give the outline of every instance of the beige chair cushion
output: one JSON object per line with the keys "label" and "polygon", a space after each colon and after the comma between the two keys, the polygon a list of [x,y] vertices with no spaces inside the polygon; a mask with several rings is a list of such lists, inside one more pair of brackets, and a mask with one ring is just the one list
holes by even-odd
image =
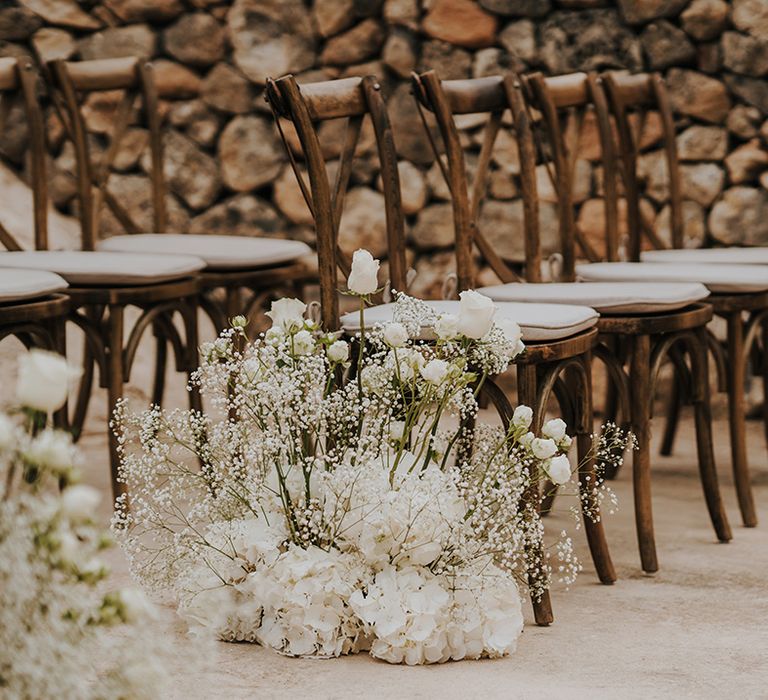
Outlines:
{"label": "beige chair cushion", "polygon": [[125,253],[70,251],[26,251],[22,252],[0,252],[0,267],[25,268],[55,272],[72,285],[104,286],[153,284],[191,276],[205,267],[205,263],[201,259],[187,255],[137,255]]}
{"label": "beige chair cushion", "polygon": [[68,284],[62,277],[51,272],[36,270],[7,268],[0,270],[0,303],[7,303],[44,297],[67,288]]}
{"label": "beige chair cushion", "polygon": [[751,264],[768,265],[768,247],[730,247],[728,248],[713,248],[662,250],[646,251],[641,254],[641,260],[645,262],[676,263]]}
{"label": "beige chair cushion", "polygon": [[[552,304],[506,303],[502,302],[497,304],[496,318],[506,318],[517,322],[521,327],[524,342],[552,341],[562,339],[593,327],[597,322],[599,315],[594,309],[583,306]],[[366,309],[365,314],[366,326],[392,321],[395,304],[386,304]],[[459,314],[459,301],[426,301],[438,315],[445,313]],[[342,316],[341,325],[347,332],[356,332],[360,329],[359,312],[352,312]]]}
{"label": "beige chair cushion", "polygon": [[705,285],[710,292],[729,293],[735,294],[759,292],[768,290],[768,269],[757,265],[677,264],[643,262],[639,263],[621,263],[597,263],[576,265],[576,274],[585,281],[622,282],[634,281],[653,282],[698,282]]}
{"label": "beige chair cushion", "polygon": [[115,252],[157,254],[177,254],[181,252],[199,257],[205,261],[208,269],[236,269],[272,267],[292,262],[312,252],[308,245],[299,241],[258,237],[254,238],[243,236],[183,234],[163,233],[165,234],[143,234],[115,236],[99,243],[99,250]]}
{"label": "beige chair cushion", "polygon": [[579,305],[592,307],[601,314],[633,314],[656,313],[678,309],[707,297],[709,293],[706,287],[698,283],[663,283],[651,284],[640,282],[581,282],[577,283],[551,283],[533,284],[513,283],[482,288],[478,291],[498,301],[504,301],[565,304]]}

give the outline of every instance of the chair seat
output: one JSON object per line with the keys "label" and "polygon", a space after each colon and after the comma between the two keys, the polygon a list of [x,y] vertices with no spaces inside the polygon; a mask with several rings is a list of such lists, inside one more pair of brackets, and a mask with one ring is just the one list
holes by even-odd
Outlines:
{"label": "chair seat", "polygon": [[576,275],[587,281],[618,282],[640,281],[645,282],[697,282],[706,286],[710,292],[735,294],[744,293],[754,293],[768,290],[768,269],[757,265],[687,264],[681,263],[677,264],[644,262],[640,263],[616,262],[618,263],[596,263],[576,265]]}
{"label": "chair seat", "polygon": [[160,283],[190,276],[206,267],[201,259],[188,255],[140,255],[104,252],[76,251],[15,251],[0,253],[0,267],[24,268],[54,272],[64,278],[72,286],[134,286]]}
{"label": "chair seat", "polygon": [[198,257],[205,261],[207,269],[218,270],[273,267],[286,264],[312,253],[311,247],[302,242],[292,240],[226,235],[175,234],[171,233],[155,234],[118,235],[99,242],[99,250],[126,253],[177,254],[181,252]]}
{"label": "chair seat", "polygon": [[[524,342],[538,342],[560,340],[596,326],[599,315],[594,309],[584,306],[553,304],[507,303],[501,302],[497,304],[496,318],[506,318],[517,322],[521,328]],[[392,321],[395,304],[384,304],[365,310],[365,322],[371,326]],[[446,313],[459,314],[459,301],[426,301],[438,315]],[[341,325],[347,332],[355,332],[360,330],[359,312],[355,311],[344,315],[341,319]],[[429,337],[425,332],[424,337]]]}
{"label": "chair seat", "polygon": [[591,307],[601,314],[635,314],[668,312],[685,307],[708,296],[709,292],[706,287],[698,283],[665,283],[651,284],[643,282],[581,282],[577,283],[513,283],[482,288],[478,291],[498,301],[579,305]]}
{"label": "chair seat", "polygon": [[641,254],[642,262],[669,263],[741,264],[752,265],[768,265],[768,247],[731,247],[727,248],[709,248],[662,250],[646,251]]}
{"label": "chair seat", "polygon": [[66,280],[54,273],[46,271],[36,270],[7,268],[0,270],[0,303],[8,303],[33,299],[44,297],[67,288],[68,284]]}

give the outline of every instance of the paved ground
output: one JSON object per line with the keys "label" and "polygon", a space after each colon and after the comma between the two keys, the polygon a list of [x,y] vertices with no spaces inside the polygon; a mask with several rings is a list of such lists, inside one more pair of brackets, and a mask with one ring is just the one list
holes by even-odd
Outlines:
{"label": "paved ground", "polygon": [[[735,536],[732,544],[717,544],[709,525],[695,467],[690,420],[686,419],[676,457],[656,460],[654,467],[654,505],[661,572],[652,577],[641,574],[635,545],[630,474],[626,468],[612,484],[621,501],[621,511],[607,520],[607,531],[620,582],[608,588],[597,583],[581,534],[575,533],[585,570],[572,590],[554,590],[555,624],[546,630],[528,623],[515,655],[499,661],[465,662],[422,668],[393,667],[365,656],[326,661],[287,659],[252,645],[216,644],[209,665],[190,665],[181,659],[174,670],[174,698],[380,698],[511,698],[544,700],[550,698],[768,698],[768,459],[760,425],[750,423],[750,451],[762,526],[754,530],[741,527],[729,468],[726,424],[718,420],[715,431],[723,489]],[[83,443],[88,459],[88,480],[106,489],[107,465],[99,399]],[[164,609],[169,643],[181,651],[188,643],[170,608]],[[118,551],[112,556],[117,577],[122,581],[127,575]],[[567,518],[563,515],[551,518],[552,529]]]}

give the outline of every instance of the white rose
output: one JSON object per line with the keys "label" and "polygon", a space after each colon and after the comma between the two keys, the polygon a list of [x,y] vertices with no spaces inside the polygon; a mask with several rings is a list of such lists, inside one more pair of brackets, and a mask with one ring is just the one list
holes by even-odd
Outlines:
{"label": "white rose", "polygon": [[495,324],[503,333],[508,342],[515,345],[522,339],[522,331],[518,323],[510,319],[505,318],[495,319]]}
{"label": "white rose", "polygon": [[95,489],[86,485],[75,485],[65,489],[62,493],[61,498],[61,511],[67,517],[73,520],[89,520],[95,515],[95,511],[101,499],[100,493]]}
{"label": "white rose", "polygon": [[337,340],[330,345],[327,351],[328,359],[333,363],[338,363],[345,362],[349,359],[350,352],[348,343],[342,340]]}
{"label": "white rose", "polygon": [[460,292],[460,307],[458,323],[458,332],[469,338],[479,339],[485,336],[491,329],[496,308],[491,299],[473,290]]}
{"label": "white rose", "polygon": [[561,418],[557,418],[548,421],[544,424],[541,431],[544,436],[550,438],[556,442],[560,442],[566,435],[566,424]]}
{"label": "white rose", "polygon": [[531,444],[531,449],[535,457],[539,459],[547,459],[555,455],[557,451],[557,445],[552,439],[534,438]]}
{"label": "white rose", "polygon": [[433,384],[438,385],[443,382],[449,370],[449,366],[447,362],[439,359],[432,359],[421,369],[420,373],[425,380]]}
{"label": "white rose", "polygon": [[394,322],[386,325],[383,335],[385,342],[392,347],[403,347],[408,341],[409,336],[406,328],[402,323]]}
{"label": "white rose", "polygon": [[520,405],[515,408],[512,419],[513,425],[518,428],[527,428],[532,424],[533,413],[531,408],[524,405]]}
{"label": "white rose", "polygon": [[350,272],[347,283],[349,290],[355,294],[360,295],[368,295],[374,293],[378,287],[378,283],[377,276],[380,264],[378,260],[374,259],[369,251],[362,249],[358,249],[354,253]]}
{"label": "white rose", "polygon": [[64,431],[47,429],[41,432],[33,439],[24,454],[25,459],[33,464],[48,468],[55,472],[64,472],[73,466],[75,451],[70,434]]}
{"label": "white rose", "polygon": [[453,314],[442,314],[435,323],[434,328],[435,333],[440,340],[449,340],[453,339],[458,335],[459,317]]}
{"label": "white rose", "polygon": [[125,621],[129,623],[134,623],[149,619],[153,619],[157,616],[157,612],[155,608],[143,592],[136,588],[126,588],[119,591],[119,595],[122,605],[122,609]]}
{"label": "white rose", "polygon": [[19,359],[19,370],[16,391],[17,400],[22,406],[44,412],[51,413],[62,407],[67,397],[69,380],[80,376],[82,370],[77,370],[69,366],[65,358],[55,353],[38,349],[34,349],[21,355]]}
{"label": "white rose", "polygon": [[572,472],[570,461],[566,455],[560,455],[547,461],[544,465],[545,470],[554,484],[563,484],[569,481]]}
{"label": "white rose", "polygon": [[0,450],[7,450],[13,447],[16,443],[17,439],[16,432],[16,426],[12,420],[5,414],[0,414]]}
{"label": "white rose", "polygon": [[293,352],[297,355],[306,355],[311,353],[314,348],[314,340],[312,334],[306,330],[302,330],[295,334],[292,339],[293,345]]}
{"label": "white rose", "polygon": [[307,306],[303,301],[293,298],[283,298],[272,302],[270,311],[265,314],[272,319],[273,326],[288,332],[301,328],[304,324],[304,316]]}

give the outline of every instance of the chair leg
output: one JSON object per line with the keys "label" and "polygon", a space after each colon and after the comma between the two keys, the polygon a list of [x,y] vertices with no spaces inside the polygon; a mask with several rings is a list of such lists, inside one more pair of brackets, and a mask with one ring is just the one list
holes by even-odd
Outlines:
{"label": "chair leg", "polygon": [[762,413],[764,433],[767,447],[768,447],[768,317],[761,322],[761,343],[760,364],[763,387]]}
{"label": "chair leg", "polygon": [[[123,306],[110,306],[107,322],[107,330],[108,408],[108,415],[110,422],[117,402],[123,397],[124,371],[123,362],[124,312]],[[118,446],[120,436],[118,426],[110,426],[108,432],[110,463],[113,495],[115,499],[126,492],[125,484],[118,482],[119,458]]]}
{"label": "chair leg", "polygon": [[[518,402],[534,409],[537,405],[537,395],[538,391],[536,367],[532,365],[517,365],[518,395]],[[545,590],[540,597],[531,596],[536,625],[547,626],[554,621],[549,591]],[[537,508],[539,504],[539,489],[538,484],[534,484],[528,491],[527,497],[536,499]],[[532,427],[535,433],[538,429],[541,418],[534,413]],[[540,573],[536,571],[528,571],[529,583],[533,584]],[[543,562],[543,551],[540,551],[540,557],[534,557]]]}
{"label": "chair leg", "polygon": [[732,312],[727,317],[728,371],[729,423],[730,430],[732,463],[735,485],[743,523],[747,527],[756,527],[757,517],[751,485],[747,456],[745,424],[745,407],[744,386],[746,366],[746,359],[744,355],[744,326],[741,312]]}
{"label": "chair leg", "polygon": [[[52,345],[51,349],[66,358],[66,330],[64,318],[57,319],[52,319],[49,324],[49,333]],[[65,431],[69,430],[69,405],[67,399],[62,407],[53,414],[53,422],[55,427]]]}
{"label": "chair leg", "polygon": [[581,387],[574,383],[572,395],[576,397],[574,414],[573,418],[577,427],[577,449],[579,468],[578,472],[581,504],[585,530],[592,558],[601,583],[608,585],[613,584],[617,578],[608,547],[596,492],[597,480],[593,447],[593,415],[591,369],[591,357],[587,356],[582,359],[583,370]]}
{"label": "chair leg", "polygon": [[182,307],[182,316],[185,328],[187,359],[186,366],[188,378],[190,382],[188,399],[190,409],[202,413],[203,409],[200,388],[191,383],[191,377],[199,366],[199,337],[198,314],[200,308],[198,298],[189,298]]}
{"label": "chair leg", "polygon": [[630,366],[630,394],[632,430],[636,438],[638,447],[633,455],[633,482],[636,528],[642,568],[647,574],[658,571],[658,563],[655,542],[652,511],[650,457],[650,415],[651,411],[650,364],[651,359],[650,346],[650,335],[641,335],[634,338],[633,348]]}
{"label": "chair leg", "polygon": [[688,343],[694,382],[693,398],[696,430],[697,447],[700,477],[710,517],[718,539],[722,542],[729,542],[732,538],[731,530],[720,492],[714,455],[709,384],[708,357],[706,346],[706,330],[702,328],[696,332],[697,342]]}
{"label": "chair leg", "polygon": [[679,421],[682,404],[682,389],[680,385],[682,378],[678,376],[678,370],[673,368],[672,384],[668,407],[665,427],[660,450],[661,456],[671,456],[673,451],[674,443],[679,425]]}
{"label": "chair leg", "polygon": [[153,379],[152,403],[158,406],[162,406],[164,397],[166,376],[168,341],[162,334],[162,330],[158,328],[155,333],[156,345],[154,378]]}

